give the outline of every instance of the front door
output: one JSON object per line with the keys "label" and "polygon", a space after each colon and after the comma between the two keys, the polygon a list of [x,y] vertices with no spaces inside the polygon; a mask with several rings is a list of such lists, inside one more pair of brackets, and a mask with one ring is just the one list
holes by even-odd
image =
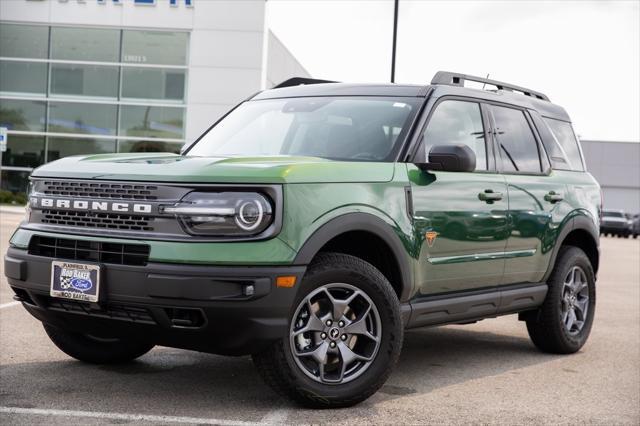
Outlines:
{"label": "front door", "polygon": [[408,163],[408,174],[411,181],[414,226],[419,254],[419,266],[416,272],[417,285],[423,295],[474,289],[496,286],[502,278],[504,267],[503,255],[508,234],[507,221],[508,199],[506,183],[503,176],[495,172],[493,151],[486,141],[490,136],[483,119],[484,115],[479,103],[457,99],[444,99],[437,104],[424,130],[418,156],[427,159],[430,148],[435,145],[452,144],[466,144],[476,153],[476,171],[471,173],[435,171],[425,172]]}

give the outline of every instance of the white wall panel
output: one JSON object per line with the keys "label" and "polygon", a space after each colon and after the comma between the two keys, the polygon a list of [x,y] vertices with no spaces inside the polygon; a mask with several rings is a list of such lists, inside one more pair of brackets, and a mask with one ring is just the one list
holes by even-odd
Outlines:
{"label": "white wall panel", "polygon": [[210,68],[192,67],[189,71],[189,75],[188,104],[235,104],[259,90],[260,84],[260,70],[229,68]]}
{"label": "white wall panel", "polygon": [[74,0],[70,0],[66,2],[60,2],[57,0],[47,0],[50,4],[50,22],[58,24],[114,26],[121,26],[123,17],[123,5],[115,5],[111,1],[101,4],[93,0],[87,0],[83,3],[79,3]]}
{"label": "white wall panel", "polygon": [[202,67],[226,67],[253,68],[257,69],[261,67],[262,44],[263,32],[199,30],[194,30],[191,36],[190,65]]}
{"label": "white wall panel", "polygon": [[122,25],[130,27],[146,27],[162,29],[191,29],[193,25],[195,7],[186,7],[183,1],[179,1],[177,6],[174,7],[170,6],[168,0],[157,0],[155,5],[137,5],[130,1],[124,1],[121,6],[123,9],[123,16]]}
{"label": "white wall panel", "polygon": [[19,21],[39,23],[45,23],[49,22],[50,12],[50,3],[47,1],[14,1],[10,0],[8,1],[0,0],[0,19],[10,21]]}
{"label": "white wall panel", "polygon": [[267,65],[266,77],[267,83],[267,88],[279,83],[292,77],[311,77],[308,72],[289,51],[283,43],[270,31],[268,31],[268,42]]}
{"label": "white wall panel", "polygon": [[252,31],[262,31],[264,24],[265,0],[242,0],[220,1],[221,0],[209,1],[195,0],[194,7],[197,11],[194,17],[194,29],[218,29]]}
{"label": "white wall panel", "polygon": [[188,143],[193,141],[198,137],[225,113],[231,109],[234,105],[216,105],[201,104],[197,105],[189,105],[187,109],[187,125],[186,142]]}

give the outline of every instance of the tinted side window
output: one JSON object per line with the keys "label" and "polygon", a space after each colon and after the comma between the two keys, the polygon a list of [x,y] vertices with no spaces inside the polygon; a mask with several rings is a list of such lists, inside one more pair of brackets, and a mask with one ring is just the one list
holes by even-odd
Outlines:
{"label": "tinted side window", "polygon": [[558,146],[569,163],[571,170],[580,171],[584,171],[582,160],[579,149],[577,138],[576,138],[570,123],[554,119],[544,118],[544,120],[551,130],[554,137],[554,141]]}
{"label": "tinted side window", "polygon": [[485,136],[480,107],[478,103],[463,101],[451,100],[440,103],[432,115],[425,131],[423,141],[425,158],[428,159],[429,150],[435,145],[458,144],[464,144],[470,147],[476,155],[476,170],[487,170],[487,159],[485,141]]}
{"label": "tinted side window", "polygon": [[537,173],[541,172],[541,167],[537,143],[523,111],[515,109],[502,107],[492,106],[492,110],[496,127],[498,147],[502,161],[503,170],[506,172],[532,172]]}

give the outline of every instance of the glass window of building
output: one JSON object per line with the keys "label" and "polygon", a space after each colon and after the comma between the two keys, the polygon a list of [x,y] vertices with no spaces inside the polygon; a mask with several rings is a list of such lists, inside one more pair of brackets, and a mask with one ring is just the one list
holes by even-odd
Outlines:
{"label": "glass window of building", "polygon": [[116,135],[116,129],[117,105],[90,103],[58,102],[49,102],[49,116],[47,130],[51,132],[66,133],[79,133],[103,135]]}
{"label": "glass window of building", "polygon": [[66,60],[96,61],[103,62],[118,62],[120,43],[120,31],[115,29],[79,28],[52,27],[51,32],[51,59]]}
{"label": "glass window of building", "polygon": [[153,30],[135,30],[112,28],[87,28],[4,23],[0,24],[0,57],[5,57],[0,62],[0,126],[9,128],[8,148],[2,159],[3,169],[2,188],[15,192],[25,192],[29,173],[21,168],[33,168],[69,155],[118,152],[178,152],[184,143],[185,107],[189,33]]}
{"label": "glass window of building", "polygon": [[181,139],[184,135],[184,109],[177,107],[138,106],[122,105],[120,112],[120,135],[128,136]]}
{"label": "glass window of building", "polygon": [[49,137],[47,145],[47,161],[53,161],[65,157],[73,155],[93,154],[106,153],[111,153],[116,151],[116,144],[115,140],[108,139],[76,138],[53,137]]}
{"label": "glass window of building", "polygon": [[46,59],[48,55],[48,38],[49,28],[45,26],[0,23],[0,56],[6,57]]}
{"label": "glass window of building", "polygon": [[53,63],[51,66],[51,78],[50,93],[57,95],[69,95],[116,98],[118,94],[118,85],[119,67],[88,65],[64,64],[59,64]]}
{"label": "glass window of building", "polygon": [[10,135],[7,142],[7,149],[2,156],[2,165],[16,167],[38,167],[44,160],[45,140],[44,136]]}
{"label": "glass window of building", "polygon": [[12,99],[0,99],[0,127],[5,127],[9,130],[29,131],[40,132],[45,130],[46,103],[42,101],[20,100]]}
{"label": "glass window of building", "polygon": [[20,93],[44,95],[46,91],[47,73],[47,63],[40,63],[16,61],[0,61],[0,92],[13,93]]}
{"label": "glass window of building", "polygon": [[123,69],[122,94],[122,98],[151,99],[174,100],[181,101],[184,99],[185,81],[185,70],[177,69],[137,68],[131,68],[127,67]]}
{"label": "glass window of building", "polygon": [[186,60],[188,33],[180,32],[152,31],[146,30],[123,30],[122,62],[131,63],[168,65],[186,65]]}
{"label": "glass window of building", "polygon": [[7,170],[3,169],[1,173],[2,190],[9,191],[17,195],[15,197],[11,197],[12,200],[22,204],[26,204],[27,198],[26,194],[29,181],[30,172],[26,171]]}
{"label": "glass window of building", "polygon": [[118,152],[131,152],[135,153],[142,152],[168,152],[179,153],[183,143],[167,142],[152,140],[146,140],[132,141],[126,140],[128,141],[120,141],[118,145]]}

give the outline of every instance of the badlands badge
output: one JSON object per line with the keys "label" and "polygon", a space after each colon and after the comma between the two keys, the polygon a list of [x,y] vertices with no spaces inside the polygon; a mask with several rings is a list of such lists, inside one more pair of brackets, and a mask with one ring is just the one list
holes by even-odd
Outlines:
{"label": "badlands badge", "polygon": [[433,247],[433,245],[437,236],[438,236],[438,232],[433,231],[429,231],[425,233],[426,240],[428,245],[428,247]]}

